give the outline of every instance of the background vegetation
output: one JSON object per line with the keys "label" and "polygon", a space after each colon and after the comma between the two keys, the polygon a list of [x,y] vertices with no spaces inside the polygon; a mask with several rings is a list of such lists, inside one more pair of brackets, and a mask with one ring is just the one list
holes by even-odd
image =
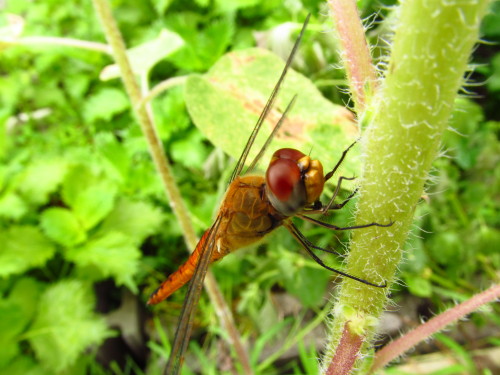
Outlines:
{"label": "background vegetation", "polygon": [[[145,309],[145,301],[154,288],[185,259],[186,250],[180,230],[172,213],[121,84],[108,66],[113,60],[101,51],[61,46],[60,41],[28,37],[59,37],[104,42],[102,31],[89,1],[15,1],[3,4],[0,34],[0,159],[0,372],[9,374],[98,373],[161,373],[185,290],[153,309]],[[477,66],[469,81],[481,84],[467,89],[470,93],[459,99],[443,143],[443,156],[437,160],[427,192],[418,208],[405,260],[400,269],[401,285],[392,290],[397,306],[391,318],[399,324],[395,331],[411,326],[497,282],[500,263],[499,201],[500,183],[499,143],[500,55],[494,43],[479,44],[473,59]],[[260,30],[259,45],[285,57],[308,11],[314,15],[294,67],[311,80],[331,102],[344,106],[349,100],[342,91],[343,72],[332,67],[338,62],[331,33],[318,33],[326,28],[322,1],[162,1],[136,2],[123,0],[111,3],[128,47],[140,47],[132,58],[137,70],[149,76],[150,87],[168,78],[207,72],[226,52],[255,47],[255,31]],[[279,231],[258,247],[236,253],[213,267],[221,288],[234,313],[239,330],[249,345],[251,363],[257,373],[314,373],[321,329],[317,329],[329,308],[323,304],[335,277],[298,252],[299,246],[284,232]],[[193,123],[186,107],[186,93],[182,83],[157,97],[152,103],[158,130],[190,214],[199,234],[208,227],[234,161],[213,146]],[[444,373],[488,373],[472,360],[471,350],[497,347],[500,342],[498,305],[471,317],[467,333],[453,332],[438,337],[437,348],[457,359]],[[222,373],[233,353],[219,338],[224,336],[208,299],[203,298],[195,322],[195,334],[186,366],[204,373]],[[363,16],[372,21],[368,34],[378,57],[385,52],[381,42],[388,35],[391,9],[373,1],[360,1]],[[302,230],[315,243],[341,250],[348,236],[303,225]],[[497,1],[482,26],[484,39],[493,43],[500,40],[500,7]],[[330,139],[333,152],[324,158],[337,158],[343,150],[337,139],[318,130],[317,139]],[[349,224],[352,205],[334,215],[336,225]],[[7,41],[9,31],[24,20],[23,38]],[[325,261],[340,268],[343,259],[326,254]],[[325,160],[318,149],[312,148],[312,155]],[[247,131],[236,142],[245,143]],[[429,344],[422,352],[437,350]],[[351,159],[346,168],[356,169]]]}

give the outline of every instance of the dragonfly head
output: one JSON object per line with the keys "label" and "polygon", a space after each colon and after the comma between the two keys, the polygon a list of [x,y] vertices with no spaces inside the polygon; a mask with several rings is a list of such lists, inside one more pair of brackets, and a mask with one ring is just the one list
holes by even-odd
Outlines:
{"label": "dragonfly head", "polygon": [[324,185],[324,177],[322,164],[317,160],[313,160],[308,156],[295,149],[287,148],[283,148],[278,150],[274,153],[266,173],[266,192],[271,203],[277,211],[286,216],[291,216],[301,210],[305,205],[314,203],[318,199],[322,192]]}

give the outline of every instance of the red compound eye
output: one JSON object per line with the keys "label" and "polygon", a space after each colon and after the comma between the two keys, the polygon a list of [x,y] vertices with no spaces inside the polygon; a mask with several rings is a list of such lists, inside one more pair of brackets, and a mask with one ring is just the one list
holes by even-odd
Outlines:
{"label": "red compound eye", "polygon": [[296,162],[288,158],[280,158],[272,161],[267,170],[266,175],[267,185],[270,191],[279,201],[284,202],[288,201],[292,195],[298,184],[302,184],[300,171]]}
{"label": "red compound eye", "polygon": [[303,160],[305,156],[303,153],[295,149],[285,148],[275,152],[266,173],[266,190],[269,201],[277,211],[286,216],[292,216],[297,212],[306,204],[307,200],[305,186],[303,180],[303,172],[304,165]]}
{"label": "red compound eye", "polygon": [[292,160],[297,161],[306,155],[296,149],[288,148],[278,149],[273,155],[272,160],[273,161],[277,159],[288,159]]}

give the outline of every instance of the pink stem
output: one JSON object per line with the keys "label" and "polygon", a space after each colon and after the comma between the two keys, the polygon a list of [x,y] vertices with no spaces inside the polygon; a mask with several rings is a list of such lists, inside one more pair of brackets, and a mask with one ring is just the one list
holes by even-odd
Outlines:
{"label": "pink stem", "polygon": [[350,373],[353,367],[355,362],[358,358],[360,349],[363,341],[362,336],[357,335],[352,333],[349,328],[349,321],[344,326],[344,328],[341,339],[334,356],[325,374],[326,375],[346,375]]}
{"label": "pink stem", "polygon": [[433,334],[441,330],[446,326],[472,312],[481,306],[496,299],[500,298],[500,283],[460,304],[440,314],[406,334],[400,338],[390,343],[377,353],[371,371],[374,372],[381,368],[394,359],[400,356],[411,348],[429,337]]}
{"label": "pink stem", "polygon": [[376,82],[376,72],[372,62],[370,51],[366,40],[365,33],[358,11],[356,1],[352,0],[330,0],[328,1],[331,12],[331,16],[334,21],[340,44],[340,51],[348,80],[352,97],[356,107],[356,112],[360,116],[366,104],[366,99],[370,94]]}

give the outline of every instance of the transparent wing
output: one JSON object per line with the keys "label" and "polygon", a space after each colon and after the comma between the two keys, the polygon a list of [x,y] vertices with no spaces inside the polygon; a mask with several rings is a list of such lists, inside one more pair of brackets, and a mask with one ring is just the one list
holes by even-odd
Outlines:
{"label": "transparent wing", "polygon": [[200,296],[204,279],[208,269],[216,244],[215,240],[221,220],[221,216],[219,215],[210,229],[210,233],[205,242],[204,247],[200,253],[195,272],[189,284],[188,292],[184,301],[181,313],[181,317],[177,327],[170,357],[163,375],[175,375],[179,374],[184,359],[184,355],[190,338],[192,327],[192,321]]}
{"label": "transparent wing", "polygon": [[[182,307],[181,316],[176,332],[169,360],[164,372],[165,375],[178,375],[184,360],[184,354],[188,345],[191,333],[193,316],[199,301],[204,279],[208,270],[213,253],[216,246],[216,237],[222,217],[219,215],[212,226],[208,237],[200,254],[195,272],[190,282],[188,291]],[[229,181],[229,185],[237,176],[241,174],[246,160],[257,135],[264,121],[272,108],[279,90],[294,57],[310,18],[308,14],[297,40],[286,62],[284,69],[267,102],[250,136],[233,172]],[[264,151],[282,124],[286,115],[291,108],[295,100],[294,97],[283,114],[264,146]],[[251,168],[255,166],[263,154],[262,149],[252,163]]]}
{"label": "transparent wing", "polygon": [[[299,35],[285,64],[283,71],[268,100],[249,138],[233,172],[229,181],[229,184],[238,176],[242,173],[245,162],[252,147],[256,137],[259,132],[261,127],[273,106],[278,93],[295,55],[310,18],[310,13],[304,22],[303,26]],[[254,166],[258,161],[258,157],[252,163]],[[259,152],[259,158],[263,155]],[[282,121],[280,119],[279,125]]]}
{"label": "transparent wing", "polygon": [[264,154],[272,140],[279,130],[284,122],[288,113],[290,112],[296,100],[297,96],[298,95],[294,95],[294,96],[287,106],[280,119],[269,136],[257,155],[252,162],[248,167],[245,173],[251,173],[261,158]]}

